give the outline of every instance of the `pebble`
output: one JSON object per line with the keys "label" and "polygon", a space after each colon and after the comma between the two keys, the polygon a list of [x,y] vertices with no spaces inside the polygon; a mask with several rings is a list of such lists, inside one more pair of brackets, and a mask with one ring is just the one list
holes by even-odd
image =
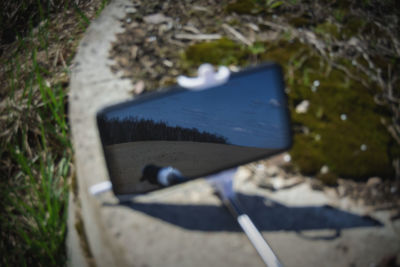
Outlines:
{"label": "pebble", "polygon": [[367,145],[366,144],[362,144],[360,147],[361,151],[366,151],[367,149]]}
{"label": "pebble", "polygon": [[137,12],[137,9],[131,6],[127,6],[125,9],[126,13],[131,13],[132,14]]}
{"label": "pebble", "polygon": [[153,24],[159,24],[170,21],[172,19],[170,18],[165,16],[165,15],[161,13],[157,13],[155,14],[149,15],[144,17],[143,19],[146,23]]}
{"label": "pebble", "polygon": [[265,171],[266,175],[270,177],[276,177],[279,173],[280,170],[279,169],[277,166],[270,166],[266,168]]}
{"label": "pebble", "polygon": [[321,181],[316,179],[312,179],[310,183],[310,185],[313,190],[322,191],[324,190],[324,186],[322,182]]}
{"label": "pebble", "polygon": [[147,38],[148,43],[149,42],[153,42],[157,40],[157,37],[155,36],[151,36]]}
{"label": "pebble", "polygon": [[341,114],[340,117],[342,121],[346,121],[347,119],[347,115],[345,114]]}
{"label": "pebble", "polygon": [[286,162],[290,162],[291,160],[291,155],[286,153],[283,158],[284,161]]}
{"label": "pebble", "polygon": [[381,178],[377,177],[372,177],[370,178],[369,178],[367,182],[367,186],[372,187],[379,185],[382,181]]}
{"label": "pebble", "polygon": [[296,113],[301,114],[303,114],[307,112],[309,107],[310,103],[308,100],[304,100],[299,104],[297,105],[295,109]]}
{"label": "pebble", "polygon": [[329,172],[329,167],[327,165],[323,165],[320,170],[321,174],[325,174]]}

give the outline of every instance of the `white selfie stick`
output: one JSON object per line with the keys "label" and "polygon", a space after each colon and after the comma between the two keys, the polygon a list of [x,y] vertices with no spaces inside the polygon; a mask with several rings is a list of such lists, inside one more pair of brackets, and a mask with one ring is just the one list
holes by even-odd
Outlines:
{"label": "white selfie stick", "polygon": [[241,208],[238,200],[233,189],[232,180],[237,169],[232,169],[207,177],[209,182],[216,190],[220,198],[224,204],[235,218],[260,256],[264,263],[269,267],[281,267],[283,266],[277,257],[260,232],[254,224],[249,216],[243,212]]}

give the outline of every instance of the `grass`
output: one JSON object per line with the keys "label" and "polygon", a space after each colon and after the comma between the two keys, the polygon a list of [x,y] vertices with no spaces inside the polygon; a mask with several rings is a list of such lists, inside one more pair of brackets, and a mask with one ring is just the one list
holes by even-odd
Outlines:
{"label": "grass", "polygon": [[[65,246],[67,211],[69,186],[72,173],[72,152],[67,115],[68,67],[73,57],[80,37],[91,21],[105,6],[108,0],[89,2],[94,8],[88,8],[84,1],[80,1],[80,5],[70,5],[68,1],[33,1],[25,0],[20,7],[21,16],[33,12],[24,26],[17,18],[15,41],[8,44],[2,44],[3,55],[1,55],[0,88],[1,101],[0,106],[0,178],[0,201],[1,205],[0,228],[0,242],[1,266],[62,266],[67,263]],[[1,16],[2,21],[8,16],[3,9]],[[39,9],[32,9],[33,5]],[[2,6],[7,6],[4,1]]]}

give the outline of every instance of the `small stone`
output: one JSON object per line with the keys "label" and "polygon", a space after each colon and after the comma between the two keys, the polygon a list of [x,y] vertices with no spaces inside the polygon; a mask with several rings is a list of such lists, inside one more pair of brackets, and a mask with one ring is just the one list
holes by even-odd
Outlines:
{"label": "small stone", "polygon": [[351,37],[349,41],[348,42],[349,45],[357,47],[360,46],[359,41],[356,37]]}
{"label": "small stone", "polygon": [[313,179],[310,184],[310,185],[313,190],[322,191],[324,189],[324,185],[323,184],[320,180],[314,179]]}
{"label": "small stone", "polygon": [[360,147],[361,151],[366,151],[367,149],[367,145],[366,144],[362,144]]}
{"label": "small stone", "polygon": [[143,19],[146,23],[153,24],[159,24],[170,21],[172,19],[170,18],[165,16],[165,15],[161,13],[157,13],[155,14],[149,15],[144,17]]}
{"label": "small stone", "polygon": [[265,172],[267,176],[272,177],[276,177],[279,173],[280,170],[279,169],[277,166],[270,166],[266,168]]}
{"label": "small stone", "polygon": [[258,187],[272,191],[275,191],[275,188],[273,184],[269,181],[262,180],[258,182],[257,185]]}
{"label": "small stone", "polygon": [[254,31],[258,32],[259,30],[260,32],[260,29],[256,24],[252,23],[248,23],[247,26]]}
{"label": "small stone", "polygon": [[131,13],[132,14],[137,12],[137,9],[132,6],[127,6],[125,9],[126,13]]}
{"label": "small stone", "polygon": [[392,194],[395,194],[397,191],[398,190],[396,186],[391,186],[390,191]]}
{"label": "small stone", "polygon": [[137,56],[138,48],[139,47],[135,45],[130,48],[130,52],[132,59],[135,59]]}
{"label": "small stone", "polygon": [[155,36],[151,36],[147,38],[148,43],[149,42],[153,42],[157,40],[157,37]]}
{"label": "small stone", "polygon": [[347,119],[347,115],[346,114],[342,114],[341,113],[340,118],[342,121],[346,121]]}
{"label": "small stone", "polygon": [[163,60],[163,64],[166,66],[170,68],[173,67],[173,62],[172,62],[168,60]]}
{"label": "small stone", "polygon": [[299,104],[297,105],[295,109],[296,113],[301,114],[303,114],[307,112],[309,107],[310,103],[308,100],[304,100]]}
{"label": "small stone", "polygon": [[319,80],[315,80],[313,83],[314,88],[315,87],[319,87],[320,85],[320,81]]}
{"label": "small stone", "polygon": [[291,160],[291,155],[290,154],[286,154],[283,156],[283,160],[286,162],[290,162]]}
{"label": "small stone", "polygon": [[265,165],[261,164],[257,164],[256,166],[256,170],[262,172],[265,170]]}
{"label": "small stone", "polygon": [[329,172],[329,167],[327,165],[323,165],[320,170],[321,174],[325,174]]}
{"label": "small stone", "polygon": [[381,178],[377,177],[372,177],[368,179],[367,184],[368,187],[374,187],[380,184],[381,184],[382,181]]}
{"label": "small stone", "polygon": [[139,95],[140,94],[144,91],[145,87],[145,84],[143,80],[141,80],[137,82],[134,86],[134,91],[133,91],[135,95]]}
{"label": "small stone", "polygon": [[116,60],[119,64],[120,66],[125,67],[129,65],[130,63],[129,59],[123,56],[120,56],[116,58]]}

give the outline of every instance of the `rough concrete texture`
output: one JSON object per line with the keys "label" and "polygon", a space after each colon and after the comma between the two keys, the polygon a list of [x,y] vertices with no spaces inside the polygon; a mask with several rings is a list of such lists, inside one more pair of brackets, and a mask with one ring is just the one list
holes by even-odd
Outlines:
{"label": "rough concrete texture", "polygon": [[[95,198],[87,193],[90,186],[108,179],[101,146],[95,121],[95,114],[102,107],[129,98],[130,81],[120,79],[110,72],[108,52],[117,32],[122,31],[119,20],[131,5],[128,0],[114,0],[103,12],[97,20],[93,21],[80,45],[72,71],[70,101],[70,118],[75,155],[77,182],[77,189],[71,197],[68,241],[70,266],[264,266],[256,252],[238,226],[221,204],[206,181],[199,180],[156,192],[120,205],[111,192]],[[372,214],[375,219],[362,216],[365,210],[321,192],[312,190],[307,182],[289,189],[272,192],[258,188],[248,180],[249,174],[243,169],[236,175],[235,186],[239,193],[239,199],[285,266],[374,266],[387,256],[400,255],[400,231],[399,220],[393,222],[388,219],[389,215],[384,212]]]}

